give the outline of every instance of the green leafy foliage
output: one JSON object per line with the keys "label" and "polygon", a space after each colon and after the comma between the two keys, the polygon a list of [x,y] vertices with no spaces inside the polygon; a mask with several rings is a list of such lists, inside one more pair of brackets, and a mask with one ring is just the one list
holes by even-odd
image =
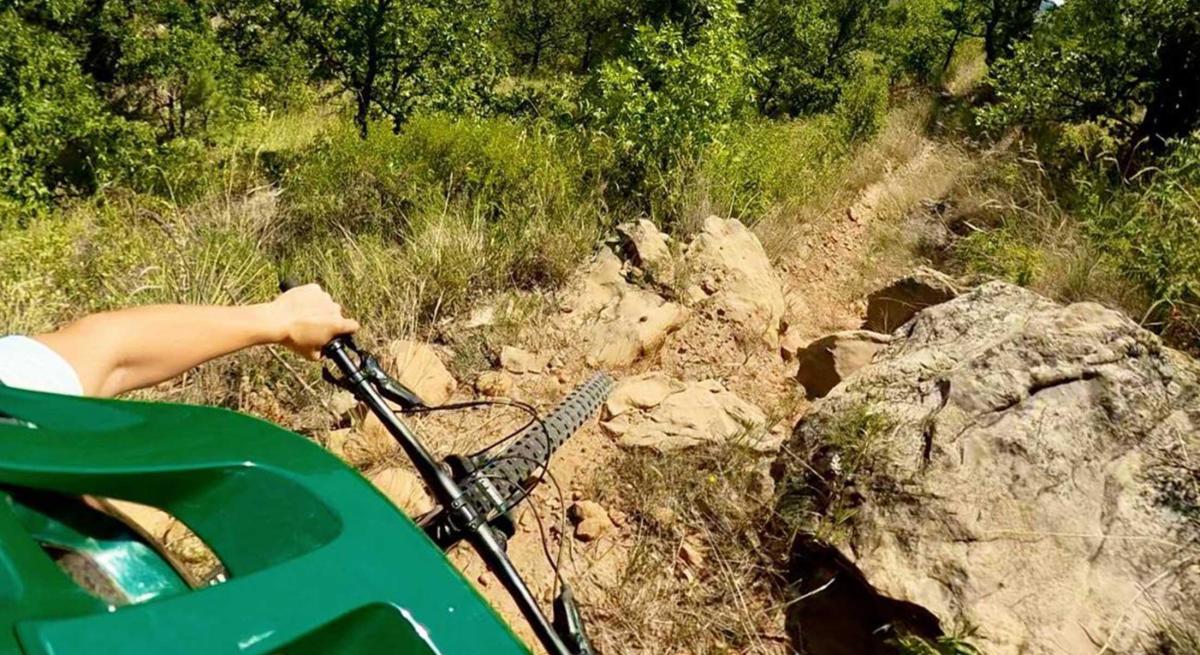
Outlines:
{"label": "green leafy foliage", "polygon": [[887,111],[889,90],[888,81],[881,67],[871,56],[861,56],[856,63],[853,73],[845,82],[839,102],[835,109],[835,114],[847,140],[852,142],[867,139],[877,132]]}
{"label": "green leafy foliage", "polygon": [[949,65],[949,61],[958,40],[947,17],[949,9],[947,0],[907,0],[887,4],[871,38],[871,49],[879,54],[886,64],[891,82],[896,82],[908,77],[919,83],[927,84],[936,81]]}
{"label": "green leafy foliage", "polygon": [[1152,147],[1161,148],[1165,139],[1183,137],[1200,126],[1200,46],[1200,6],[1186,0],[1098,0],[1086,2],[1069,2],[1046,16],[1029,42],[1018,46],[1014,57],[998,62],[993,74],[999,103],[982,114],[984,123],[996,127],[1020,124],[1036,125],[1098,121],[1121,137],[1134,142],[1150,138]]}
{"label": "green leafy foliage", "polygon": [[1200,335],[1200,192],[1200,134],[1177,144],[1163,162],[1161,169],[1144,188],[1106,192],[1103,187],[1086,195],[1082,209],[1087,232],[1127,277],[1142,286],[1153,300],[1157,314],[1194,334]]}
{"label": "green leafy foliage", "polygon": [[5,36],[0,42],[0,206],[9,202],[14,210],[22,204],[43,205],[61,192],[90,193],[118,175],[142,145],[142,134],[134,127],[108,114],[94,88],[75,66],[76,50],[65,39],[21,21],[11,10],[0,13],[0,30]]}
{"label": "green leafy foliage", "polygon": [[419,0],[411,3],[397,0],[358,0],[351,2],[324,0],[299,2],[294,0],[281,4],[280,16],[284,27],[301,37],[317,58],[326,74],[354,96],[356,107],[355,120],[364,136],[374,112],[390,118],[396,130],[411,116],[420,111],[443,111],[466,112],[476,110],[490,97],[498,71],[496,58],[487,37],[494,21],[488,0]]}
{"label": "green leafy foliage", "polygon": [[701,25],[690,28],[670,20],[657,27],[647,23],[638,27],[626,55],[602,64],[591,83],[586,100],[593,129],[613,144],[618,168],[624,175],[621,181],[634,188],[647,173],[667,169],[676,157],[696,150],[717,137],[729,121],[746,107],[751,96],[747,82],[750,65],[740,34],[741,18],[732,0],[710,0],[702,3],[706,18]]}
{"label": "green leafy foliage", "polygon": [[886,3],[881,0],[820,0],[812,2],[793,2],[786,0],[756,0],[748,10],[748,41],[761,73],[758,79],[758,102],[761,110],[768,115],[795,115],[829,110],[839,100],[841,84],[854,72],[856,54],[866,47],[874,25]]}

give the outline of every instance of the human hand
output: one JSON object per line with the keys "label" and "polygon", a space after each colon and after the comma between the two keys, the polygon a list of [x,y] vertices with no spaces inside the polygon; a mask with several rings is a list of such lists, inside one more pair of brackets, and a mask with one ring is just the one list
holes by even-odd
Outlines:
{"label": "human hand", "polygon": [[317,284],[309,284],[290,289],[265,306],[271,324],[275,326],[276,342],[313,361],[319,358],[321,348],[338,335],[354,333],[361,327],[356,321],[343,317],[341,306]]}

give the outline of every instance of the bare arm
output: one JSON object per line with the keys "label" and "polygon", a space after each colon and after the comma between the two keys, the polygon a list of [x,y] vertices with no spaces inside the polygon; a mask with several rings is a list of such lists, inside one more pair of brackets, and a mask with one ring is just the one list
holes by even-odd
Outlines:
{"label": "bare arm", "polygon": [[342,316],[341,308],[316,284],[290,290],[269,303],[241,306],[200,306],[168,305],[146,306],[90,315],[56,331],[34,337],[63,357],[76,370],[86,395],[111,396],[168,380],[202,363],[251,346],[274,343],[284,345],[310,359],[316,359],[322,346],[335,336],[356,331],[359,324]]}

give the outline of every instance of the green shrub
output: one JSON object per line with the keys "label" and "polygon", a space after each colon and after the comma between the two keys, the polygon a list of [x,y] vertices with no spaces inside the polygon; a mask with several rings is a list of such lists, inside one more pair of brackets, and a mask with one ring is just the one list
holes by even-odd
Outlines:
{"label": "green shrub", "polygon": [[1151,149],[1161,149],[1165,139],[1182,138],[1200,126],[1200,100],[1195,82],[1200,59],[1200,6],[1190,0],[1093,0],[1086,2],[1067,2],[1038,22],[1032,39],[1018,46],[1013,56],[996,62],[992,75],[998,102],[981,112],[981,122],[996,129],[1018,125],[1035,126],[1100,120],[1112,126],[1132,146],[1146,138]]}
{"label": "green shrub", "polygon": [[625,56],[604,63],[590,82],[586,98],[592,129],[610,143],[615,158],[611,181],[628,192],[638,193],[654,186],[658,180],[646,178],[669,170],[679,159],[693,154],[720,134],[727,123],[737,116],[750,99],[748,56],[740,34],[741,16],[732,0],[708,0],[702,3],[707,19],[703,25],[686,33],[682,25],[667,21],[658,26],[640,24]]}
{"label": "green shrub", "polygon": [[0,95],[0,205],[6,201],[15,207],[23,205],[44,205],[61,194],[91,193],[101,186],[120,177],[146,151],[147,135],[136,127],[110,114],[90,82],[75,63],[78,54],[70,42],[46,30],[26,24],[11,10],[0,12]]}
{"label": "green shrub", "polygon": [[379,285],[399,280],[420,290],[411,302],[423,317],[458,307],[474,292],[514,286],[524,288],[560,283],[598,238],[603,215],[594,193],[586,186],[582,162],[557,132],[501,119],[454,119],[434,116],[412,119],[399,134],[373,129],[364,141],[348,126],[337,129],[308,151],[284,177],[285,209],[277,246],[300,265],[311,241],[329,260],[315,274],[340,276],[333,262],[355,237],[369,236],[371,257],[396,260],[394,274],[380,279]]}
{"label": "green shrub", "polygon": [[805,2],[786,0],[762,0],[751,5],[747,18],[750,48],[760,73],[755,79],[760,111],[771,116],[792,116],[829,111],[838,101],[843,83],[852,74],[857,53],[866,48],[877,19],[887,3],[882,0],[812,0]]}
{"label": "green shrub", "polygon": [[889,87],[886,75],[874,56],[863,54],[857,58],[852,73],[843,86],[840,98],[834,112],[846,139],[851,142],[862,141],[874,136],[880,127],[887,112],[889,95]]}
{"label": "green shrub", "polygon": [[819,116],[808,119],[784,122],[755,120],[738,123],[719,140],[706,147],[697,158],[680,167],[665,192],[666,199],[656,212],[659,216],[689,216],[700,218],[715,213],[753,223],[770,214],[793,209],[815,198],[831,184],[849,149],[831,116]]}
{"label": "green shrub", "polygon": [[926,84],[935,81],[948,66],[952,48],[956,46],[955,38],[945,15],[947,8],[947,0],[903,0],[890,3],[886,6],[872,37],[872,50],[880,53],[886,63],[890,80],[896,82],[908,77],[917,82]]}
{"label": "green shrub", "polygon": [[369,137],[361,140],[347,125],[333,131],[312,148],[299,154],[299,162],[284,176],[290,228],[297,232],[326,232],[336,225],[353,232],[373,232],[399,237],[413,214],[455,202],[477,207],[486,220],[525,221],[531,213],[568,214],[587,201],[588,191],[582,188],[582,172],[578,157],[560,145],[560,136],[554,132],[502,119],[453,119],[442,115],[412,119],[398,135],[387,130],[372,130]]}
{"label": "green shrub", "polygon": [[1144,288],[1154,304],[1154,314],[1170,326],[1175,323],[1192,337],[1200,336],[1200,195],[1200,134],[1176,144],[1157,172],[1147,171],[1150,181],[1142,187],[1108,192],[1104,188],[1088,190],[1083,210],[1087,234],[1127,277]]}

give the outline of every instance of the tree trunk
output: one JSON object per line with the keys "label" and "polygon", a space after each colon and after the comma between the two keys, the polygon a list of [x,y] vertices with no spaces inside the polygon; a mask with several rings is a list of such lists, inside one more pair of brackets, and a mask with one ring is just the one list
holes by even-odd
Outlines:
{"label": "tree trunk", "polygon": [[593,51],[594,38],[595,34],[592,30],[588,30],[585,42],[584,52],[581,56],[579,73],[586,73],[590,70]]}
{"label": "tree trunk", "polygon": [[1180,25],[1179,29],[1165,35],[1158,56],[1160,63],[1157,82],[1134,140],[1134,147],[1138,147],[1142,141],[1149,141],[1145,145],[1157,152],[1161,152],[1167,140],[1186,136],[1200,125],[1200,50],[1194,45],[1200,41],[1200,19]]}
{"label": "tree trunk", "polygon": [[946,53],[940,69],[940,75],[945,75],[950,65],[958,43],[963,33],[963,29],[959,26],[955,31]]}
{"label": "tree trunk", "polygon": [[362,139],[367,139],[369,128],[368,124],[370,105],[374,101],[375,85],[378,76],[380,63],[379,42],[385,17],[390,5],[390,0],[379,0],[376,5],[376,12],[366,34],[367,42],[367,55],[365,71],[362,83],[357,90],[357,104],[355,122],[358,127]]}

